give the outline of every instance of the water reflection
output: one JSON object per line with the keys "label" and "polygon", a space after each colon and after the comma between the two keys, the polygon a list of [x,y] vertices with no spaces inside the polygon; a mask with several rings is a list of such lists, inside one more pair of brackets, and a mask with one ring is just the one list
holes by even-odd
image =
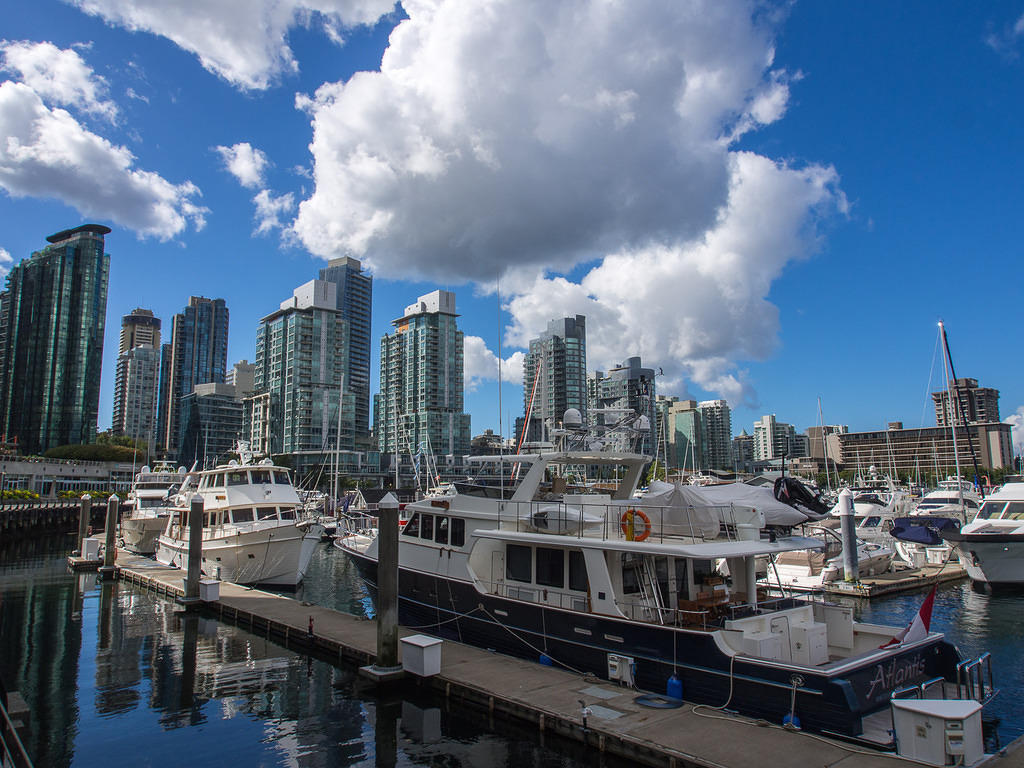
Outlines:
{"label": "water reflection", "polygon": [[[165,599],[121,583],[96,583],[93,577],[71,575],[61,570],[69,546],[0,548],[0,673],[10,689],[21,689],[34,713],[27,748],[39,766],[105,766],[114,760],[132,765],[169,767],[201,764],[282,765],[319,768],[328,766],[438,764],[455,767],[543,765],[579,768],[590,763],[583,748],[559,742],[554,750],[541,744],[533,728],[503,727],[503,734],[488,733],[477,713],[448,709],[416,689],[379,696],[356,678],[354,669],[340,668],[299,655],[238,628],[182,611]],[[350,591],[353,606],[361,605],[358,585]],[[344,569],[344,557],[323,564]]]}

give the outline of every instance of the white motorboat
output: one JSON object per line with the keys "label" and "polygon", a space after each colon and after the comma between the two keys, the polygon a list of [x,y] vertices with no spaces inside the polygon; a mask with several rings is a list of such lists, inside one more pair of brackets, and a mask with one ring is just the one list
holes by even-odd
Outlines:
{"label": "white motorboat", "polygon": [[[241,584],[260,584],[294,588],[301,583],[322,533],[322,527],[314,521],[300,519],[301,503],[286,468],[274,466],[268,458],[254,465],[243,451],[243,464],[233,460],[226,465],[198,473],[198,484],[195,490],[204,500],[201,569],[206,575]],[[187,567],[189,538],[187,493],[182,493],[167,520],[165,531],[158,537],[156,558],[159,562],[183,568]]]}
{"label": "white motorboat", "polygon": [[981,505],[982,500],[973,484],[962,478],[950,477],[940,482],[937,489],[930,492],[921,498],[911,514],[947,517],[957,517],[964,523],[973,520]]}
{"label": "white motorboat", "polygon": [[171,464],[158,464],[152,469],[147,465],[135,476],[132,488],[126,499],[126,505],[119,524],[119,540],[123,547],[138,554],[153,555],[156,550],[156,540],[165,527],[173,503],[172,499],[187,477],[184,466],[175,470]]}
{"label": "white motorboat", "polygon": [[942,531],[940,536],[955,547],[959,559],[973,583],[990,586],[1024,586],[1024,483],[1008,483],[985,499],[975,519],[957,531]]}
{"label": "white motorboat", "polygon": [[[837,531],[826,527],[811,528],[820,539],[819,548],[779,554],[768,566],[766,575],[762,582],[765,586],[801,591],[819,591],[826,583],[842,580],[845,576],[842,549],[842,539]],[[876,575],[890,570],[895,552],[891,546],[877,541],[857,540],[858,575],[862,577]]]}
{"label": "white motorboat", "polygon": [[[649,458],[599,447],[593,441],[576,450],[498,457],[470,457],[471,463],[505,462],[504,472],[480,471],[480,478],[502,477],[502,483],[459,482],[454,495],[419,500],[405,507],[411,518],[398,534],[398,622],[427,633],[586,672],[651,691],[682,690],[687,700],[727,706],[744,714],[779,722],[795,708],[805,728],[863,737],[868,714],[887,710],[894,689],[941,677],[955,682],[960,654],[935,631],[907,644],[891,642],[899,629],[857,622],[852,608],[793,597],[766,600],[756,585],[756,559],[812,548],[818,543],[778,524],[769,530],[761,510],[736,502],[716,507],[691,486],[670,486],[632,498]],[[368,528],[336,540],[335,545],[353,559],[373,598],[377,598],[378,529]],[[612,491],[593,484],[585,494],[551,482],[582,466],[593,478],[613,480]],[[730,576],[722,576],[714,567],[720,558],[728,564]],[[514,463],[526,469],[518,477],[508,469]]]}

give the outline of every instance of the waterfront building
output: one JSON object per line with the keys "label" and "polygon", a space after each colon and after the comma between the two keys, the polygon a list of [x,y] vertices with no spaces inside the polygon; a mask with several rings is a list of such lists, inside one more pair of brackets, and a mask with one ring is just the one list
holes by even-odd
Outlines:
{"label": "waterfront building", "polygon": [[699,402],[697,406],[700,414],[703,444],[703,459],[707,468],[715,470],[724,470],[732,468],[732,445],[731,410],[726,400],[712,400]]}
{"label": "waterfront building", "polygon": [[594,380],[597,409],[612,409],[618,412],[593,414],[591,421],[600,427],[609,427],[631,412],[648,417],[649,430],[645,433],[639,434],[628,440],[620,440],[619,449],[632,451],[654,457],[657,423],[654,405],[656,401],[655,374],[653,369],[642,367],[641,357],[631,357],[621,364],[609,370],[605,376],[599,371]]}
{"label": "waterfront building", "polygon": [[549,429],[560,423],[566,410],[572,408],[578,410],[585,421],[587,412],[586,367],[586,321],[583,314],[550,321],[545,331],[529,342],[529,350],[523,361],[524,409],[528,424],[525,438],[527,442],[550,441]]}
{"label": "waterfront building", "polygon": [[677,397],[666,397],[658,394],[655,403],[657,416],[659,447],[659,455],[663,457],[667,465],[671,469],[695,472],[705,467],[701,413],[695,400],[681,400]]}
{"label": "waterfront building", "polygon": [[767,414],[754,423],[754,462],[760,462],[780,459],[784,456],[789,459],[806,455],[808,446],[806,436],[797,434],[793,425],[777,421],[775,414]]}
{"label": "waterfront building", "polygon": [[92,443],[96,437],[110,257],[105,251],[104,236],[112,231],[103,225],[87,224],[48,236],[49,245],[11,268],[0,302],[0,428],[4,442],[16,441],[23,453],[40,453],[58,445]]}
{"label": "waterfront building", "polygon": [[208,383],[224,383],[226,371],[229,315],[224,299],[192,296],[187,307],[173,318],[171,340],[161,349],[161,361],[158,442],[171,454],[177,454],[179,447],[178,442],[181,432],[181,399],[192,392],[197,385]]}
{"label": "waterfront building", "polygon": [[303,473],[312,465],[320,465],[328,454],[338,448],[351,451],[355,441],[355,396],[343,379],[347,360],[347,328],[336,301],[337,284],[313,279],[295,289],[292,296],[281,304],[278,310],[263,318],[258,329],[253,395],[246,409],[247,422],[253,449],[271,454],[289,454],[297,472]]}
{"label": "waterfront building", "polygon": [[151,452],[155,443],[157,419],[161,338],[161,321],[148,309],[136,308],[129,314],[122,317],[119,350],[115,373],[113,413],[111,427],[113,434],[145,440]]}
{"label": "waterfront building", "polygon": [[819,426],[807,427],[806,431],[808,442],[807,456],[823,463],[827,460],[836,464],[841,453],[841,449],[839,435],[849,433],[848,425],[831,425]]}
{"label": "waterfront building", "polygon": [[345,323],[346,334],[344,372],[345,388],[353,394],[355,447],[369,448],[371,323],[373,277],[362,270],[361,262],[348,256],[329,260],[327,267],[320,270],[318,279],[335,284],[337,288],[335,305]]}
{"label": "waterfront building", "polygon": [[[902,428],[902,422],[893,422],[890,429],[839,434],[840,450],[838,461],[846,469],[865,471],[871,465],[888,468],[893,467],[902,477],[930,477],[933,482],[955,474],[956,461],[953,438],[949,427]],[[962,428],[957,429],[956,448],[962,475],[969,477],[973,472],[971,453],[972,446],[980,469],[1000,469],[1013,467],[1013,453],[1010,424],[998,422],[969,423],[970,445]]]}
{"label": "waterfront building", "polygon": [[247,397],[252,395],[255,390],[255,372],[256,366],[245,359],[236,363],[226,371],[225,383],[237,386],[239,397]]}
{"label": "waterfront building", "polygon": [[732,439],[732,449],[733,465],[737,473],[752,473],[754,470],[754,436],[749,434],[743,429],[740,434]]}
{"label": "waterfront building", "polygon": [[129,436],[135,440],[144,440],[150,453],[154,451],[157,422],[160,356],[159,350],[150,344],[142,344],[131,348],[119,355],[115,375],[114,408],[111,430],[113,434]]}
{"label": "waterfront building", "polygon": [[1000,421],[998,403],[1000,390],[979,387],[977,379],[969,378],[957,378],[953,383],[952,390],[955,396],[951,401],[949,389],[932,393],[937,426],[948,428],[952,423],[960,427],[964,423],[992,423]]}
{"label": "waterfront building", "polygon": [[243,417],[243,406],[239,391],[235,385],[220,383],[204,383],[196,386],[192,392],[181,399],[181,417],[182,429],[178,441],[178,462],[185,466],[197,465],[201,469],[209,469],[226,460],[226,456],[236,450],[237,442],[242,435]]}
{"label": "waterfront building", "polygon": [[402,316],[393,321],[394,332],[381,338],[380,394],[375,397],[375,430],[381,452],[392,457],[412,456],[423,450],[432,453],[440,468],[461,466],[462,458],[470,452],[470,416],[464,412],[464,334],[457,329],[454,292],[438,290],[423,296],[406,308]]}

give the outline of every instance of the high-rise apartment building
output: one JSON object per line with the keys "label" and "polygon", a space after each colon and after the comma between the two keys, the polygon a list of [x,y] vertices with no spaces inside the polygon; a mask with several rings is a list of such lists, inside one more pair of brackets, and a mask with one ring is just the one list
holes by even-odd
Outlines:
{"label": "high-rise apartment building", "polygon": [[732,443],[733,464],[734,470],[738,473],[749,473],[753,472],[754,457],[754,437],[750,435],[743,429],[740,435],[733,438]]}
{"label": "high-rise apartment building", "polygon": [[319,279],[337,285],[336,307],[345,323],[347,336],[346,341],[345,388],[354,395],[354,427],[357,443],[362,447],[368,447],[370,416],[370,379],[372,276],[363,271],[359,261],[348,256],[330,260],[327,267],[320,270]]}
{"label": "high-rise apartment building", "polygon": [[355,438],[355,395],[343,381],[347,360],[347,328],[336,302],[337,284],[315,279],[295,289],[291,298],[281,303],[280,308],[261,320],[257,335],[254,408],[263,401],[265,410],[258,418],[266,433],[254,436],[253,447],[261,446],[272,454],[291,454],[298,463],[320,462],[325,454],[339,447],[339,414],[340,418],[340,448],[352,451]]}
{"label": "high-rise apartment building", "polygon": [[114,384],[114,403],[111,429],[114,434],[124,435],[143,440],[152,448],[156,438],[161,338],[160,334],[161,322],[149,309],[137,308],[129,314],[122,317],[119,351]]}
{"label": "high-rise apartment building", "polygon": [[470,453],[470,416],[464,413],[464,334],[457,329],[454,292],[438,290],[420,297],[394,322],[395,332],[381,338],[380,394],[375,398],[375,430],[381,452],[393,456],[410,455],[427,449],[436,456],[462,457]]}
{"label": "high-rise apartment building", "polygon": [[588,377],[588,389],[596,392],[596,406],[600,409],[612,409],[616,412],[591,414],[591,423],[606,429],[623,417],[631,413],[647,416],[650,429],[645,433],[618,437],[617,447],[622,450],[629,450],[652,457],[656,455],[655,443],[657,428],[656,414],[654,405],[656,400],[654,369],[642,367],[641,357],[632,357],[605,373],[597,372],[592,380]]}
{"label": "high-rise apartment building", "polygon": [[806,455],[808,447],[806,435],[797,435],[795,428],[790,424],[777,421],[775,414],[767,414],[754,423],[754,461],[762,461],[781,459],[784,455],[789,459]]}
{"label": "high-rise apartment building", "polygon": [[184,466],[197,465],[201,468],[212,468],[236,449],[237,441],[242,437],[243,415],[243,404],[236,385],[221,383],[198,384],[192,392],[181,398],[181,432],[178,442],[178,462]]}
{"label": "high-rise apartment building", "polygon": [[585,420],[587,409],[586,374],[586,321],[583,315],[551,320],[543,333],[531,341],[523,365],[524,387],[524,412],[527,417],[527,442],[549,440],[548,429],[561,421],[566,410],[570,408],[578,410]]}
{"label": "high-rise apartment building", "polygon": [[726,400],[712,400],[699,402],[697,407],[700,413],[703,439],[704,459],[708,468],[722,470],[729,469],[733,466],[731,410]]}
{"label": "high-rise apartment building", "polygon": [[160,348],[161,334],[161,320],[155,316],[151,310],[142,308],[136,308],[129,314],[122,317],[119,350],[119,354],[123,354],[131,349],[146,344],[156,349]]}
{"label": "high-rise apartment building", "polygon": [[112,231],[103,225],[88,224],[48,236],[49,245],[11,268],[0,304],[0,428],[7,441],[16,441],[25,453],[38,453],[58,445],[93,442],[97,426],[110,257],[105,251],[104,236]]}
{"label": "high-rise apartment building", "polygon": [[177,453],[181,429],[180,399],[193,391],[196,385],[208,383],[224,383],[226,370],[229,314],[224,300],[192,296],[187,307],[173,318],[171,340],[161,348],[160,391],[158,441],[169,453]]}
{"label": "high-rise apartment building", "polygon": [[695,471],[705,468],[703,456],[703,443],[701,415],[696,401],[658,395],[656,400],[659,452],[671,469]]}
{"label": "high-rise apartment building", "polygon": [[954,423],[959,427],[963,425],[965,420],[969,423],[999,423],[999,390],[979,387],[976,378],[957,378],[953,384],[954,397],[951,401],[949,389],[931,393],[935,408],[937,427],[948,427]]}

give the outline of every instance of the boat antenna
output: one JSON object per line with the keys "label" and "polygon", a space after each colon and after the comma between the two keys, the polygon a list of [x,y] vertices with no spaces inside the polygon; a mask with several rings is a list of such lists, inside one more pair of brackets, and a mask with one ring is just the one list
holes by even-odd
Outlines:
{"label": "boat antenna", "polygon": [[[973,444],[973,439],[967,424],[967,419],[960,406],[960,394],[945,328],[943,323],[940,319],[939,326],[942,336],[943,344],[956,397],[957,408],[953,412],[954,417],[953,430],[955,448],[955,416],[956,410],[960,411],[963,423],[963,428],[966,433],[975,476],[975,485],[979,488],[980,496],[984,499],[984,491],[981,487],[980,478],[980,472]],[[963,505],[962,487],[959,491],[962,509]]]}
{"label": "boat antenna", "polygon": [[[496,279],[496,287],[498,318],[497,341],[498,389],[498,412],[499,452],[499,480],[500,498],[504,501],[505,466],[503,461],[504,453],[503,421],[502,388],[503,381],[502,374],[502,327],[502,315],[500,281],[500,270]],[[500,512],[502,504],[499,504],[498,508]]]}

